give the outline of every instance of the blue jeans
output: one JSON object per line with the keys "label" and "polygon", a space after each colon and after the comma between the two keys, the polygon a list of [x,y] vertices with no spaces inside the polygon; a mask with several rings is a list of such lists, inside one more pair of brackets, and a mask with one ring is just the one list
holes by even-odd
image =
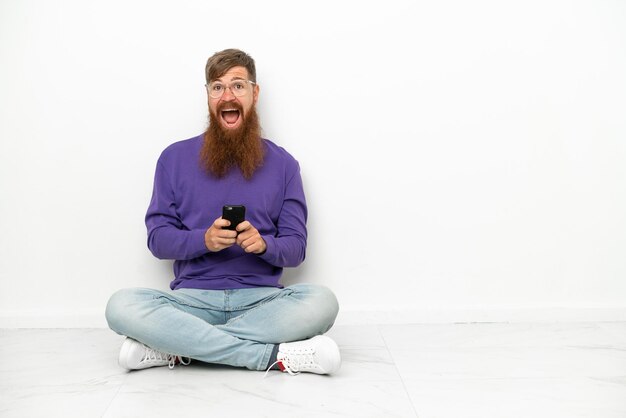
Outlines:
{"label": "blue jeans", "polygon": [[156,350],[191,358],[209,363],[224,364],[256,370],[267,369],[275,344],[306,339],[327,332],[332,326],[338,312],[338,303],[333,293],[325,287],[317,285],[297,284],[282,289],[269,287],[225,290],[180,289],[173,291],[163,291],[141,288],[120,290],[111,296],[106,309],[106,317],[110,328],[119,334],[133,338]]}

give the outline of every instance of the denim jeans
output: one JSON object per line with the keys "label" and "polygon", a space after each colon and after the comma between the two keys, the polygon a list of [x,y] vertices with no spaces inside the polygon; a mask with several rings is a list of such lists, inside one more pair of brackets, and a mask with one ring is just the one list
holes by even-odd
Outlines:
{"label": "denim jeans", "polygon": [[276,344],[305,339],[324,333],[331,328],[338,312],[338,303],[333,293],[323,285],[297,284],[282,289],[269,287],[225,290],[180,289],[172,291],[163,291],[141,288],[120,290],[111,296],[106,309],[106,318],[111,329],[119,334],[133,338],[156,350],[191,358],[208,363],[224,364],[256,370],[262,370],[268,367],[271,354]]}

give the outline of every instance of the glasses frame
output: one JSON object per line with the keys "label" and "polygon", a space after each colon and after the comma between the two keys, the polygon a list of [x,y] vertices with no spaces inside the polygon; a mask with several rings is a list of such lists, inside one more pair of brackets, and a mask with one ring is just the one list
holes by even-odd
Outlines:
{"label": "glasses frame", "polygon": [[[234,83],[241,82],[246,82],[256,86],[257,83],[253,81],[245,79],[235,79],[228,83],[224,83],[220,81],[215,81],[204,85],[205,86],[210,97],[214,99],[218,99],[222,97],[227,89],[230,90],[232,95],[236,97],[241,97],[245,96],[245,93],[240,95],[236,94],[234,89],[232,88]],[[210,88],[211,84],[216,83],[216,82],[220,83],[224,88],[221,93],[218,97],[214,97]]]}

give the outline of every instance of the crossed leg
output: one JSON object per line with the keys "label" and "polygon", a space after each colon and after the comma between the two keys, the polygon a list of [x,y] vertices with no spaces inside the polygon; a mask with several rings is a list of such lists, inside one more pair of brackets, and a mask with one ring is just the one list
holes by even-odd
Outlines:
{"label": "crossed leg", "polygon": [[118,333],[132,338],[154,349],[211,363],[224,364],[256,370],[266,369],[275,345],[285,342],[301,340],[324,333],[331,328],[338,312],[337,300],[332,292],[324,286],[304,284],[298,284],[281,289],[273,288],[262,288],[213,291],[194,289],[184,289],[173,291],[161,291],[150,289],[126,289],[116,292],[111,298],[107,306],[106,315],[110,328]]}

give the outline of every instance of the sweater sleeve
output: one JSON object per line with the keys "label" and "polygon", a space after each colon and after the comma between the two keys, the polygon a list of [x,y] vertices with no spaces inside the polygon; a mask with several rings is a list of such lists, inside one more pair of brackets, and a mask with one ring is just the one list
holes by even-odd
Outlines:
{"label": "sweater sleeve", "polygon": [[175,196],[170,177],[160,160],[157,164],[154,182],[152,198],[146,216],[145,221],[148,233],[148,247],[154,256],[160,259],[186,260],[198,257],[208,252],[204,240],[205,230],[201,229],[190,230],[186,227],[178,214]]}
{"label": "sweater sleeve", "polygon": [[278,219],[277,226],[277,233],[273,236],[267,235],[263,237],[267,245],[267,249],[260,257],[267,262],[278,267],[295,267],[302,263],[305,259],[307,236],[306,222],[307,218],[307,208],[299,166],[295,161],[295,169],[290,179],[287,181],[283,203]]}

